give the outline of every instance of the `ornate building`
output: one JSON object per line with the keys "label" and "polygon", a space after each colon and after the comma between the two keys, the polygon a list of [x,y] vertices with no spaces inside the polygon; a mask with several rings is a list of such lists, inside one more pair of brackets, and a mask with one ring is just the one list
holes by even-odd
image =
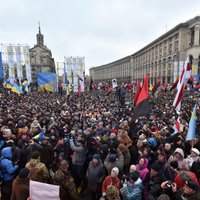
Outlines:
{"label": "ornate building", "polygon": [[96,67],[90,68],[90,74],[93,78],[93,80],[98,82],[103,81],[110,80],[116,78],[120,82],[124,82],[137,81],[138,79],[142,80],[147,72],[149,73],[150,82],[153,84],[159,78],[161,78],[162,83],[171,83],[175,81],[176,76],[181,73],[183,64],[185,60],[188,55],[192,55],[193,57],[192,75],[200,75],[200,16],[196,17],[178,25],[143,48],[135,53],[131,55],[108,64]]}
{"label": "ornate building", "polygon": [[37,81],[37,74],[40,72],[55,72],[55,65],[54,58],[52,58],[52,54],[50,49],[47,48],[44,44],[44,37],[42,33],[41,35],[40,25],[39,28],[39,32],[36,36],[37,40],[37,44],[32,48],[28,51],[30,51],[30,57],[31,71],[32,81],[35,82]]}

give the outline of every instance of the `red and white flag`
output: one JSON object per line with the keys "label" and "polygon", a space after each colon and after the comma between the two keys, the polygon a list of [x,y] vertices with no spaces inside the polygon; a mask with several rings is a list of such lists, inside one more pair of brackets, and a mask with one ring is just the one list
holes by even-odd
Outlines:
{"label": "red and white flag", "polygon": [[173,129],[176,131],[173,133],[177,133],[181,131],[181,125],[179,117],[178,118],[175,123],[173,127]]}
{"label": "red and white flag", "polygon": [[176,96],[174,100],[173,105],[177,111],[180,111],[182,97],[183,97],[184,90],[186,86],[188,79],[190,79],[191,73],[191,61],[189,57],[188,56],[184,64],[183,70],[179,79],[179,81],[177,87],[178,90]]}

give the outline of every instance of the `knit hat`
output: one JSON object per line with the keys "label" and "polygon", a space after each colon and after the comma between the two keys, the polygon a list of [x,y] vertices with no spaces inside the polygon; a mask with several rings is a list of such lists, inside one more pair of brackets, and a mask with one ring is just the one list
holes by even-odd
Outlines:
{"label": "knit hat", "polygon": [[199,150],[196,148],[192,148],[191,151],[192,153],[192,151],[198,155],[199,156],[200,154]]}
{"label": "knit hat", "polygon": [[118,176],[119,172],[119,169],[116,167],[115,167],[111,170],[114,171]]}
{"label": "knit hat", "polygon": [[151,169],[152,169],[158,172],[160,171],[160,166],[158,164],[154,163],[151,165]]}
{"label": "knit hat", "polygon": [[31,171],[27,168],[24,168],[20,170],[19,174],[19,178],[25,179],[26,178],[27,178],[30,172]]}
{"label": "knit hat", "polygon": [[116,154],[110,154],[109,159],[110,162],[115,162],[117,157]]}
{"label": "knit hat", "polygon": [[197,192],[200,191],[200,188],[193,180],[189,180],[185,182],[185,185],[189,187],[191,189]]}
{"label": "knit hat", "polygon": [[139,174],[136,170],[135,172],[130,173],[130,177],[134,182],[137,181],[138,177],[139,179]]}
{"label": "knit hat", "polygon": [[98,160],[100,160],[100,154],[94,154],[92,158]]}

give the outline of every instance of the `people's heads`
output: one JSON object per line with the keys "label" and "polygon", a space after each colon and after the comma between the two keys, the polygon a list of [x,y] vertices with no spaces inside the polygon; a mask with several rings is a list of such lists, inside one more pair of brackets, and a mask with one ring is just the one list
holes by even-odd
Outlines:
{"label": "people's heads", "polygon": [[94,154],[92,158],[92,161],[93,165],[97,165],[100,161],[100,154]]}
{"label": "people's heads", "polygon": [[48,143],[49,137],[45,136],[42,138],[42,144],[44,145]]}
{"label": "people's heads", "polygon": [[154,163],[151,165],[151,169],[150,173],[152,177],[158,176],[160,170],[160,166],[158,164]]}
{"label": "people's heads", "polygon": [[113,163],[114,162],[116,161],[117,157],[117,155],[115,154],[110,154],[109,158],[109,162]]}
{"label": "people's heads", "polygon": [[139,179],[139,175],[138,171],[134,171],[136,172],[131,172],[130,175],[130,177],[133,182],[137,181],[138,177]]}
{"label": "people's heads", "polygon": [[58,158],[59,162],[60,161],[64,160],[64,152],[60,152]]}
{"label": "people's heads", "polygon": [[171,148],[171,144],[169,143],[165,143],[164,147],[165,151],[169,151]]}
{"label": "people's heads", "polygon": [[32,155],[32,159],[35,159],[40,160],[40,152],[36,151],[34,151]]}
{"label": "people's heads", "polygon": [[111,177],[113,178],[117,177],[119,173],[119,169],[116,167],[114,167],[111,171]]}
{"label": "people's heads", "polygon": [[137,169],[136,170],[136,165],[131,165],[129,169],[129,172],[132,173],[136,171]]}
{"label": "people's heads", "polygon": [[192,148],[191,151],[191,157],[195,157],[200,155],[200,153],[198,149],[196,148]]}
{"label": "people's heads", "polygon": [[189,196],[195,193],[200,191],[200,189],[198,185],[197,186],[197,182],[196,184],[193,180],[189,180],[187,181],[186,181],[184,186],[183,189],[184,194],[189,195]]}
{"label": "people's heads", "polygon": [[19,178],[23,179],[28,178],[29,174],[30,174],[30,170],[28,168],[24,168],[20,170],[19,174]]}
{"label": "people's heads", "polygon": [[166,160],[165,159],[165,155],[162,151],[158,153],[158,160],[161,162],[165,162]]}
{"label": "people's heads", "polygon": [[62,172],[63,171],[67,172],[69,167],[69,165],[68,161],[64,160],[63,159],[60,163],[59,168]]}
{"label": "people's heads", "polygon": [[184,158],[184,153],[182,149],[180,148],[178,148],[174,151],[173,156],[173,160],[180,160]]}
{"label": "people's heads", "polygon": [[7,139],[11,138],[12,134],[11,129],[6,128],[4,129],[3,130],[3,136],[6,140]]}
{"label": "people's heads", "polygon": [[145,162],[145,158],[143,156],[141,159],[140,157],[139,163],[138,163],[140,167],[144,166]]}
{"label": "people's heads", "polygon": [[150,155],[151,151],[152,150],[148,147],[145,147],[143,150],[143,155],[145,156]]}

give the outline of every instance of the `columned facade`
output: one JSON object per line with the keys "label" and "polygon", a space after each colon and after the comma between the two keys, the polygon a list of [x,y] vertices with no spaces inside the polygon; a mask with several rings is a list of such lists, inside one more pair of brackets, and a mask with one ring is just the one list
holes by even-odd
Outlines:
{"label": "columned facade", "polygon": [[200,17],[198,16],[194,18],[178,25],[143,48],[135,53],[131,55],[121,59],[105,65],[94,67],[90,69],[90,74],[93,75],[93,79],[98,82],[110,80],[116,78],[120,82],[129,82],[133,81],[142,80],[147,72],[149,73],[149,79],[152,84],[160,78],[162,83],[173,83],[177,76],[180,75],[184,61],[188,55],[192,55],[193,59],[192,74],[197,75],[200,70]]}

